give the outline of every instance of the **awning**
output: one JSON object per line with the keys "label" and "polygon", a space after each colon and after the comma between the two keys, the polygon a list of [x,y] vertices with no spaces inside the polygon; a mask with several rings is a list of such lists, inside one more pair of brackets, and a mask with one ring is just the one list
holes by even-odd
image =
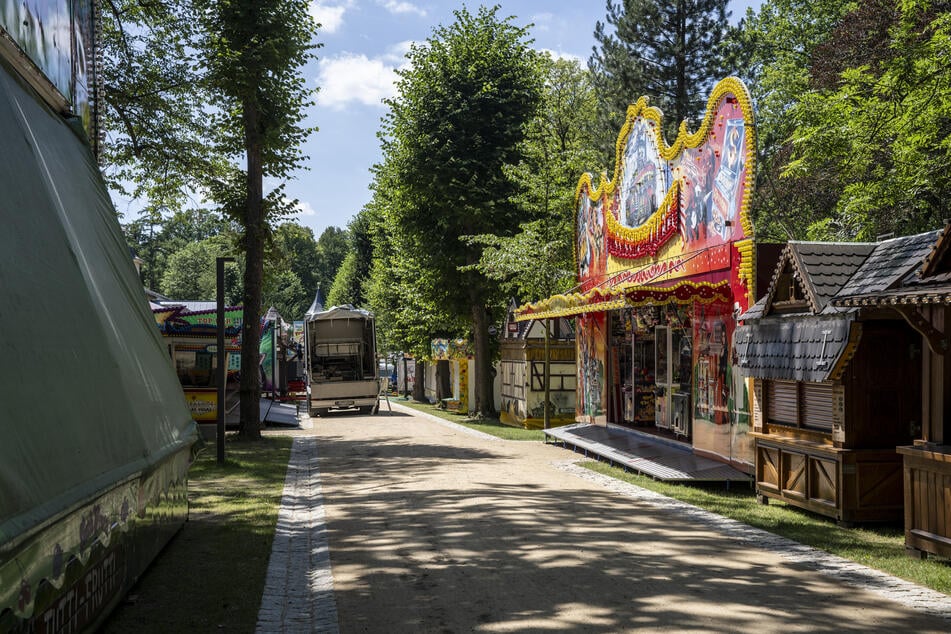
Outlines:
{"label": "awning", "polygon": [[515,321],[571,316],[580,314],[605,311],[635,306],[697,303],[710,303],[716,301],[731,301],[729,282],[725,280],[717,283],[701,282],[681,282],[668,287],[660,287],[645,285],[624,285],[605,290],[595,289],[586,293],[577,293],[553,296],[535,303],[521,306],[515,312]]}
{"label": "awning", "polygon": [[861,325],[854,322],[854,313],[841,316],[824,317],[816,316],[803,316],[780,318],[768,318],[737,327],[734,336],[734,345],[736,353],[736,369],[741,375],[754,378],[805,381],[824,381],[837,378],[853,355],[861,333]]}

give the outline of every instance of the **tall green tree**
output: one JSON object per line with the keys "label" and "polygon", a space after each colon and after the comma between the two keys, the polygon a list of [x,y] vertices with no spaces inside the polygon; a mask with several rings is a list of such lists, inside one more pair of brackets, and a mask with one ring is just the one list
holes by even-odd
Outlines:
{"label": "tall green tree", "polygon": [[348,225],[349,249],[335,276],[326,298],[330,305],[352,304],[359,307],[366,306],[366,296],[364,286],[369,276],[371,263],[373,256],[373,239],[371,233],[370,209],[366,207],[357,213]]}
{"label": "tall green tree", "polygon": [[819,238],[809,228],[824,220],[836,203],[841,186],[836,177],[828,172],[793,177],[785,173],[793,151],[792,138],[797,122],[790,114],[806,93],[813,89],[813,67],[828,68],[827,44],[844,18],[857,4],[852,0],[772,0],[762,4],[758,11],[750,9],[737,27],[731,31],[726,47],[729,68],[747,84],[754,100],[757,131],[757,183],[752,200],[752,211],[758,237],[765,240],[777,240]]}
{"label": "tall green tree", "polygon": [[240,387],[240,434],[253,439],[260,436],[259,404],[260,376],[250,368],[257,368],[266,240],[273,220],[290,211],[281,185],[269,192],[264,192],[264,177],[283,183],[305,162],[300,146],[312,130],[303,123],[303,109],[312,103],[313,90],[308,89],[300,68],[314,56],[316,25],[309,14],[307,0],[199,0],[200,20],[205,35],[201,47],[209,86],[217,98],[218,109],[211,115],[218,151],[233,159],[244,159],[245,167],[216,182],[212,192],[227,212],[235,218],[243,230],[241,245],[246,257],[243,304],[244,310],[241,361],[243,369]]}
{"label": "tall green tree", "polygon": [[574,196],[578,180],[585,171],[601,171],[600,156],[595,146],[595,116],[597,101],[590,73],[573,60],[553,60],[547,57],[542,60],[545,83],[540,109],[528,125],[521,161],[505,169],[518,188],[512,200],[518,206],[522,220],[518,232],[512,236],[482,235],[472,240],[484,246],[478,269],[486,276],[502,283],[505,292],[522,301],[536,300],[568,290],[575,282],[573,248]]}
{"label": "tall green tree", "polygon": [[307,307],[320,281],[318,244],[311,229],[294,222],[284,222],[276,228],[273,234],[273,245],[274,251],[273,262],[274,266],[290,270],[296,275],[307,295]]}
{"label": "tall green tree", "polygon": [[[233,253],[233,247],[229,240],[222,236],[216,236],[195,242],[190,242],[169,255],[159,289],[166,296],[175,300],[206,301],[213,300],[216,296],[217,287],[216,268],[216,258]],[[225,302],[231,305],[239,303],[241,298],[241,286],[239,277],[233,267],[227,267],[225,278]]]}
{"label": "tall green tree", "polygon": [[205,114],[210,100],[195,54],[200,34],[195,5],[189,0],[112,0],[102,3],[101,37],[103,92],[99,103],[105,137],[100,156],[104,175],[111,189],[131,199],[149,215],[172,213],[193,207],[190,195],[224,168],[224,160],[211,140]]}
{"label": "tall green tree", "polygon": [[[348,230],[333,226],[325,229],[321,234],[317,241],[316,281],[326,294],[328,293],[341,266],[350,248],[350,242]],[[311,290],[312,295],[316,290],[316,284]]]}
{"label": "tall green tree", "polygon": [[827,217],[814,223],[809,229],[820,238],[868,240],[885,233],[909,234],[939,227],[947,216],[947,202],[951,196],[951,178],[946,167],[951,161],[951,22],[951,6],[940,0],[876,0],[859,5],[838,25],[819,52],[811,68],[811,87],[788,113],[796,125],[791,141],[793,151],[782,175],[795,181],[821,177],[835,187],[836,198]]}
{"label": "tall green tree", "polygon": [[480,260],[481,249],[460,237],[490,233],[510,236],[518,227],[517,207],[510,201],[515,193],[513,182],[505,176],[503,166],[518,163],[525,125],[536,112],[541,90],[537,56],[529,46],[526,29],[498,16],[498,8],[481,7],[476,15],[463,8],[454,12],[455,20],[451,25],[437,27],[425,43],[412,46],[407,67],[399,72],[397,96],[387,102],[391,110],[383,124],[383,150],[402,195],[388,211],[389,228],[400,231],[406,250],[399,257],[417,261],[416,270],[433,276],[433,283],[422,287],[431,294],[430,302],[441,305],[453,315],[469,317],[475,356],[475,410],[483,415],[493,413],[489,330],[497,288],[493,282],[470,268]]}
{"label": "tall green tree", "polygon": [[[212,210],[197,208],[177,211],[169,215],[153,208],[122,227],[128,244],[143,261],[141,273],[143,284],[150,289],[159,291],[170,257],[188,245],[220,235],[230,240],[232,232],[228,222],[218,213]],[[214,296],[213,294],[202,298],[207,299]]]}
{"label": "tall green tree", "polygon": [[723,72],[721,43],[728,29],[727,0],[607,0],[605,22],[597,22],[594,33],[597,44],[589,61],[599,101],[599,119],[602,147],[608,161],[613,164],[615,143],[629,104],[644,95],[665,112],[665,134],[672,143],[680,123],[685,119],[702,116],[710,88]]}

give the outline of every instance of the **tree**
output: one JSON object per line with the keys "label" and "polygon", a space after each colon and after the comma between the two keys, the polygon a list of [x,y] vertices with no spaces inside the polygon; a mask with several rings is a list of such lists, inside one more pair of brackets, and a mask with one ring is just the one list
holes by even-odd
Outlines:
{"label": "tree", "polygon": [[811,67],[822,57],[823,47],[845,14],[855,4],[850,0],[772,0],[761,6],[757,13],[751,9],[730,35],[726,44],[728,62],[734,73],[748,84],[755,106],[757,131],[757,185],[754,189],[751,208],[759,239],[780,241],[821,237],[810,233],[810,227],[826,218],[838,197],[841,185],[833,174],[815,172],[807,176],[793,178],[785,172],[793,150],[791,139],[796,123],[789,114],[812,85]]}
{"label": "tree", "polygon": [[[328,227],[321,234],[317,242],[316,278],[321,288],[327,292],[331,287],[339,269],[349,250],[349,236],[347,231],[338,227]],[[310,292],[316,292],[316,284]]]}
{"label": "tree", "polygon": [[278,226],[273,235],[274,254],[272,258],[274,266],[289,270],[296,275],[309,297],[305,298],[308,306],[315,290],[320,282],[319,271],[319,257],[318,244],[311,229],[294,222],[285,222]]}
{"label": "tree", "polygon": [[[222,237],[212,237],[201,241],[189,243],[169,255],[161,281],[160,291],[165,295],[176,300],[209,301],[215,298],[217,289],[216,262],[217,257],[228,255],[233,251],[229,241]],[[238,304],[241,296],[240,281],[232,268],[226,269],[225,284],[225,292],[226,302],[230,305]]]}
{"label": "tree", "polygon": [[[200,208],[175,211],[169,216],[164,215],[160,209],[153,209],[124,225],[123,229],[128,244],[143,261],[141,274],[145,287],[159,291],[170,257],[187,246],[220,235],[226,242],[230,242],[232,238],[231,228],[221,215],[213,211]],[[200,299],[207,299],[214,296],[213,293]]]}
{"label": "tree", "polygon": [[111,0],[102,4],[102,26],[101,39],[103,88],[99,105],[106,139],[101,152],[104,176],[112,189],[140,202],[149,216],[165,211],[178,212],[188,207],[189,194],[223,169],[222,158],[210,140],[210,129],[206,124],[206,109],[210,100],[195,58],[198,31],[195,7],[190,0],[159,0],[148,2],[133,0]]}
{"label": "tree", "polygon": [[522,161],[506,170],[518,189],[512,200],[519,208],[523,219],[518,232],[512,236],[481,235],[472,240],[484,246],[478,268],[485,276],[501,282],[506,293],[525,301],[539,299],[567,290],[574,285],[575,276],[572,240],[575,214],[574,197],[577,182],[585,171],[598,168],[598,153],[594,147],[594,121],[597,101],[589,72],[574,61],[545,59],[542,63],[546,77],[540,110],[529,123],[522,147]]}
{"label": "tree", "polygon": [[658,0],[606,0],[606,22],[597,22],[594,35],[598,43],[589,61],[599,101],[599,121],[601,132],[601,144],[609,164],[613,164],[616,139],[629,105],[642,95],[650,96],[653,104],[665,111],[665,134],[672,143],[682,120],[702,116],[710,89],[723,72],[720,45],[728,29],[727,0],[677,0],[673,2]]}
{"label": "tree", "polygon": [[[397,96],[387,102],[391,109],[383,124],[383,151],[397,185],[398,195],[386,209],[388,226],[400,240],[399,261],[414,260],[409,272],[425,276],[419,288],[427,293],[425,304],[442,305],[450,315],[469,317],[475,354],[475,411],[492,415],[494,407],[491,396],[489,330],[497,285],[470,268],[480,260],[481,248],[460,238],[480,234],[512,235],[518,227],[517,207],[510,201],[515,193],[513,182],[504,176],[503,166],[518,163],[525,125],[534,114],[539,100],[541,79],[536,54],[527,46],[527,30],[497,16],[498,8],[481,7],[475,16],[464,9],[456,10],[454,24],[437,27],[425,43],[412,46],[408,56],[410,64],[398,73]],[[399,297],[400,305],[418,311],[421,305],[412,303],[413,297]],[[386,274],[403,274],[394,265]]]}
{"label": "tree", "polygon": [[951,57],[951,12],[946,2],[929,0],[879,0],[856,6],[835,29],[817,55],[811,68],[811,88],[789,112],[796,126],[791,140],[793,151],[782,175],[797,181],[823,175],[836,184],[836,198],[827,217],[814,223],[809,229],[821,238],[870,240],[883,233],[909,234],[942,226],[951,192],[951,177],[946,168],[951,158],[951,68],[946,61]]}
{"label": "tree", "polygon": [[366,294],[363,289],[370,272],[370,268],[373,255],[373,239],[371,233],[371,224],[369,205],[356,214],[348,226],[348,251],[335,276],[327,296],[328,304],[337,305],[349,303],[361,307],[366,304]]}
{"label": "tree", "polygon": [[[264,176],[283,182],[305,161],[300,146],[312,129],[303,125],[303,109],[312,102],[312,95],[299,69],[314,56],[316,25],[310,17],[307,0],[199,0],[199,14],[205,36],[201,43],[208,84],[218,98],[218,108],[211,116],[218,151],[232,159],[245,158],[246,169],[233,171],[214,182],[211,192],[243,229],[241,244],[246,257],[243,304],[244,310],[241,360],[242,368],[257,368],[266,241],[271,220],[290,210],[281,185],[266,195],[263,188]],[[244,371],[241,376],[240,435],[255,439],[260,436],[259,404],[261,379],[255,371]]]}

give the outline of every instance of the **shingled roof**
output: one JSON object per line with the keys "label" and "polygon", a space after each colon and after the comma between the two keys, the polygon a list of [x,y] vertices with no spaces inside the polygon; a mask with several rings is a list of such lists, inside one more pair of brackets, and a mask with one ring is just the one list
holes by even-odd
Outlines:
{"label": "shingled roof", "polygon": [[749,320],[762,318],[771,312],[780,279],[788,269],[807,300],[811,314],[822,314],[831,300],[859,269],[876,247],[876,243],[838,243],[790,241],[783,250],[776,267],[766,295],[754,304],[740,319]]}
{"label": "shingled roof", "polygon": [[865,261],[861,267],[839,291],[832,301],[833,305],[846,305],[841,303],[843,299],[875,295],[897,288],[903,280],[918,272],[939,236],[940,230],[892,239],[878,243],[873,252]]}
{"label": "shingled roof", "polygon": [[837,377],[853,354],[859,331],[852,328],[855,312],[834,316],[804,316],[768,318],[737,327],[734,338],[737,362],[736,367],[740,374],[751,378],[808,381],[823,381]]}

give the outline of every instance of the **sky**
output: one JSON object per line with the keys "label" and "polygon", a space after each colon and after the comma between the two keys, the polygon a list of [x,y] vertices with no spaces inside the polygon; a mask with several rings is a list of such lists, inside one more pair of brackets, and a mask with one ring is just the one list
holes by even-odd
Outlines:
{"label": "sky", "polygon": [[[302,147],[309,167],[286,185],[287,196],[298,200],[298,212],[292,219],[313,230],[316,239],[329,226],[345,228],[350,220],[370,199],[371,167],[381,159],[378,131],[386,109],[381,100],[394,96],[395,70],[402,65],[410,43],[425,41],[437,26],[454,22],[453,10],[463,6],[459,1],[397,0],[318,0],[311,3],[311,13],[322,26],[318,32],[318,59],[303,69],[309,85],[320,89],[305,123],[319,128]],[[516,26],[534,25],[529,29],[535,48],[548,50],[558,56],[573,56],[585,62],[593,50],[595,23],[605,17],[605,0],[496,0],[502,16],[513,16]],[[758,6],[761,0],[731,0],[732,22],[736,23],[750,5]],[[480,4],[473,2],[465,4],[475,14]]]}

